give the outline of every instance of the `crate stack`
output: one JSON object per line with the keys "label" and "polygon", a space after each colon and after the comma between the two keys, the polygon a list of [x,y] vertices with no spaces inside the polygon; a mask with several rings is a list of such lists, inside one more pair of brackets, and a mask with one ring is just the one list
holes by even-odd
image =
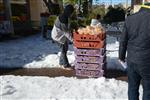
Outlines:
{"label": "crate stack", "polygon": [[75,59],[75,66],[76,74],[77,76],[90,77],[99,77],[103,76],[104,72],[104,70],[103,70],[105,66],[106,59],[105,46],[106,48],[105,43],[105,36],[106,38],[105,34],[97,34],[93,35],[87,34],[80,34],[77,32],[75,32],[74,35],[74,43]]}

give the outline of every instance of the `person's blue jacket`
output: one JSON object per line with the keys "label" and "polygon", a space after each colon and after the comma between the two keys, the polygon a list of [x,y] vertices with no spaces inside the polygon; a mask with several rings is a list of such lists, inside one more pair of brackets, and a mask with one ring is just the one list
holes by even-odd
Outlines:
{"label": "person's blue jacket", "polygon": [[123,61],[125,60],[126,52],[127,50],[127,61],[132,61],[133,63],[140,64],[144,64],[149,63],[150,65],[150,9],[142,7],[139,12],[136,13],[128,17],[127,18],[125,21],[124,31],[123,31],[120,42],[119,53],[119,59]]}

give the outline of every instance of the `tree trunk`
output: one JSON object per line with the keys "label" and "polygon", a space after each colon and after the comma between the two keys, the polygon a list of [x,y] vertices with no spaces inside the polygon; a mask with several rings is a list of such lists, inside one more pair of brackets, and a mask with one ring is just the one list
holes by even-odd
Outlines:
{"label": "tree trunk", "polygon": [[134,0],[131,0],[131,8],[134,9]]}
{"label": "tree trunk", "polygon": [[27,19],[30,20],[31,20],[30,9],[30,0],[26,0],[27,6]]}
{"label": "tree trunk", "polygon": [[58,15],[60,12],[60,8],[59,4],[57,0],[54,0],[53,2],[50,0],[46,1],[48,0],[43,0],[47,7],[50,13],[51,14]]}
{"label": "tree trunk", "polygon": [[92,6],[93,0],[89,0],[89,8],[88,6],[90,13],[92,10]]}
{"label": "tree trunk", "polygon": [[13,22],[11,18],[12,14],[11,9],[11,4],[10,0],[3,0],[3,2],[5,9],[5,16],[6,20],[10,22],[10,23],[11,30],[9,30],[13,33],[14,33]]}
{"label": "tree trunk", "polygon": [[90,5],[92,5],[93,0],[89,0]]}

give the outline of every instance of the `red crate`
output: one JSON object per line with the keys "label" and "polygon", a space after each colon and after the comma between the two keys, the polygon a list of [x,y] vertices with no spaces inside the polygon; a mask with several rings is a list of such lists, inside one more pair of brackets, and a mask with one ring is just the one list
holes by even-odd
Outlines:
{"label": "red crate", "polygon": [[104,73],[104,71],[102,70],[94,70],[96,71],[90,70],[86,70],[80,69],[76,69],[76,74],[77,76],[88,77],[102,77]]}
{"label": "red crate", "polygon": [[78,34],[78,32],[74,32],[74,35],[73,33],[74,36],[73,35],[75,42],[76,41],[99,41],[100,43],[100,41],[105,39],[105,34],[97,34],[93,35],[87,34]]}
{"label": "red crate", "polygon": [[76,62],[75,65],[75,69],[79,69],[92,70],[102,70],[103,68],[104,63],[98,64],[94,64],[84,63],[80,63]]}
{"label": "red crate", "polygon": [[80,55],[93,56],[99,56],[104,54],[105,53],[105,49],[104,48],[96,49],[79,49],[75,47],[74,46],[74,50],[76,55]]}
{"label": "red crate", "polygon": [[78,41],[74,41],[74,46],[78,48],[91,48],[95,49],[104,48],[105,45],[105,41],[103,40],[104,41],[94,42],[86,42]]}

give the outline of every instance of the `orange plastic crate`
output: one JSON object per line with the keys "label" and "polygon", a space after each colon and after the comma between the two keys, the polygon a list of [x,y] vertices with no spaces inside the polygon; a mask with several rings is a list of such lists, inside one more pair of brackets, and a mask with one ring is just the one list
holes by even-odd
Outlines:
{"label": "orange plastic crate", "polygon": [[91,41],[93,42],[89,41],[91,42],[87,41],[87,42],[78,41],[74,41],[74,46],[77,48],[91,48],[96,49],[103,48],[105,46],[105,42],[103,41],[95,42]]}
{"label": "orange plastic crate", "polygon": [[75,41],[97,41],[97,42],[105,39],[105,34],[89,35],[90,34],[78,34],[78,32],[74,32],[74,36],[73,36]]}

